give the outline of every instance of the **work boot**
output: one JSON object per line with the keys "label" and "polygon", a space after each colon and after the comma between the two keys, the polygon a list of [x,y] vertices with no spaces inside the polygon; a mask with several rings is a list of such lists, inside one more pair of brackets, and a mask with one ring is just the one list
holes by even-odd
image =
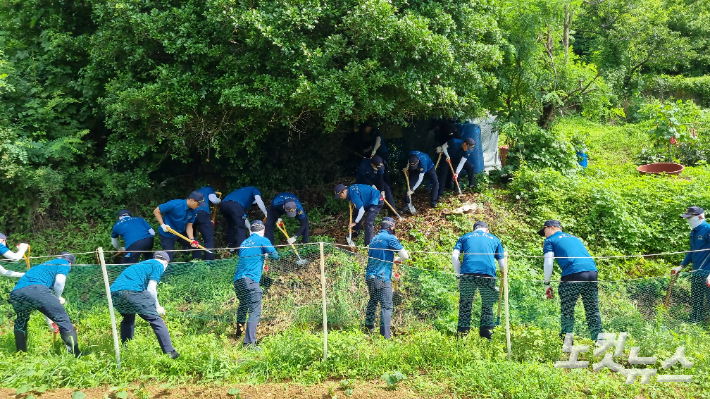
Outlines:
{"label": "work boot", "polygon": [[365,326],[367,330],[366,334],[370,335],[374,334],[374,325],[367,325]]}
{"label": "work boot", "polygon": [[83,355],[88,354],[88,352],[82,353],[79,348],[77,333],[75,329],[71,331],[60,331],[60,335],[67,349],[68,353],[73,354],[78,358]]}
{"label": "work boot", "polygon": [[391,334],[390,331],[390,326],[380,326],[380,334],[386,339],[390,339]]}
{"label": "work boot", "polygon": [[24,352],[27,352],[27,336],[26,332],[19,330],[14,330],[16,349],[19,353],[20,351]]}
{"label": "work boot", "polygon": [[435,202],[430,202],[430,207],[432,208],[436,208],[437,204],[437,202],[433,201]]}
{"label": "work boot", "polygon": [[176,359],[181,356],[180,355],[176,350],[172,350],[171,352],[167,353],[172,359]]}
{"label": "work boot", "polygon": [[236,326],[236,338],[238,339],[243,335],[244,331],[245,323],[239,322],[238,322]]}
{"label": "work boot", "polygon": [[247,350],[259,351],[260,352],[264,350],[255,344],[257,343],[244,343],[242,349]]}
{"label": "work boot", "polygon": [[479,335],[480,337],[488,339],[489,341],[492,340],[492,331],[493,327],[480,327],[479,330]]}
{"label": "work boot", "polygon": [[457,327],[457,339],[465,337],[469,332],[470,328],[471,327]]}

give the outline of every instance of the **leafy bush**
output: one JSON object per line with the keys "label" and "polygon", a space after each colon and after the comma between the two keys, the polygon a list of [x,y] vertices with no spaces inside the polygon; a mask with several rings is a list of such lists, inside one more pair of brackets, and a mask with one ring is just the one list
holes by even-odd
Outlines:
{"label": "leafy bush", "polygon": [[549,168],[560,171],[566,171],[578,168],[577,159],[574,147],[560,131],[553,129],[543,129],[533,123],[527,123],[521,128],[510,122],[502,125],[499,130],[505,135],[507,144],[509,142],[508,164],[515,168],[525,166],[534,169],[540,169]]}
{"label": "leafy bush", "polygon": [[645,83],[644,92],[660,98],[669,98],[671,97],[692,100],[705,107],[710,107],[710,75],[694,77],[687,77],[680,75],[676,76],[662,75],[658,75],[645,79]]}

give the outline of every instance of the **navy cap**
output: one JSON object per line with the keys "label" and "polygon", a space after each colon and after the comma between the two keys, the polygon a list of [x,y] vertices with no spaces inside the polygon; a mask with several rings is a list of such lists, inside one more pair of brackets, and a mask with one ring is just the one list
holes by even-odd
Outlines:
{"label": "navy cap", "polygon": [[161,260],[170,261],[169,254],[165,251],[158,251],[154,253],[153,258],[157,260]]}
{"label": "navy cap", "polygon": [[334,198],[337,199],[341,198],[340,197],[340,193],[348,188],[346,186],[342,184],[339,184],[335,186],[334,190],[335,194]]}
{"label": "navy cap", "polygon": [[374,165],[379,168],[379,167],[383,166],[383,161],[380,155],[375,155],[370,159],[370,163],[373,165]]}
{"label": "navy cap", "polygon": [[283,206],[287,216],[291,217],[295,217],[297,212],[297,206],[295,201],[291,200],[285,202]]}
{"label": "navy cap", "polygon": [[464,140],[464,144],[465,143],[470,147],[476,146],[475,145],[475,140],[471,138],[468,138]]}
{"label": "navy cap", "polygon": [[704,214],[704,209],[697,206],[690,206],[692,207],[688,207],[685,213],[680,216],[684,218],[689,218],[703,214]]}
{"label": "navy cap", "polygon": [[479,221],[475,223],[473,229],[475,230],[479,228],[483,228],[488,229],[489,227],[489,225],[484,221]]}
{"label": "navy cap", "polygon": [[556,220],[546,220],[543,227],[538,232],[539,235],[544,237],[544,232],[545,228],[550,227],[557,227],[561,228],[561,224],[560,221]]}
{"label": "navy cap", "polygon": [[69,252],[64,251],[59,254],[58,258],[67,260],[72,265],[76,263],[76,259],[74,255],[73,255]]}
{"label": "navy cap", "polygon": [[6,240],[7,238],[4,234],[0,233],[0,240]]}
{"label": "navy cap", "polygon": [[192,199],[198,202],[204,202],[204,195],[198,191],[194,191],[189,195],[188,199]]}
{"label": "navy cap", "polygon": [[390,217],[383,217],[381,221],[381,228],[386,229],[392,229],[395,227],[395,223],[396,224],[394,219]]}
{"label": "navy cap", "polygon": [[265,229],[265,225],[264,224],[261,220],[258,220],[251,223],[251,229],[250,227],[251,232],[254,232],[261,231]]}
{"label": "navy cap", "polygon": [[121,210],[120,210],[117,215],[119,219],[120,218],[124,216],[132,216],[132,214],[129,210],[125,209]]}
{"label": "navy cap", "polygon": [[412,153],[409,157],[409,166],[408,164],[409,170],[416,170],[420,162],[420,160],[417,155],[413,154]]}

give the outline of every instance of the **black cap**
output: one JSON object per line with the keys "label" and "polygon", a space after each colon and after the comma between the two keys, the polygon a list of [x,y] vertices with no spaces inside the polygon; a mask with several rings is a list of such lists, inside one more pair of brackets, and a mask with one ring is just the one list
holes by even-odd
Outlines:
{"label": "black cap", "polygon": [[680,216],[684,218],[689,218],[703,214],[704,214],[704,209],[697,206],[690,206],[692,207],[688,207],[685,213]]}
{"label": "black cap", "polygon": [[557,227],[561,228],[561,224],[560,221],[556,220],[546,220],[543,227],[538,232],[539,235],[544,237],[545,236],[544,231],[546,227]]}
{"label": "black cap", "polygon": [[473,229],[475,230],[479,228],[483,228],[488,229],[489,227],[489,225],[484,221],[479,221],[475,223]]}
{"label": "black cap", "polygon": [[394,219],[390,217],[383,217],[381,221],[381,228],[387,230],[394,229],[395,225],[396,224]]}
{"label": "black cap", "polygon": [[379,167],[383,166],[383,161],[380,155],[375,155],[370,159],[370,163],[373,165],[374,165],[379,168]]}
{"label": "black cap", "polygon": [[475,145],[475,140],[471,138],[468,138],[464,140],[464,144],[465,143],[470,147],[476,146]]}
{"label": "black cap", "polygon": [[255,232],[264,230],[266,228],[265,227],[264,223],[260,220],[255,220],[257,221],[252,222],[250,228],[251,232]]}
{"label": "black cap", "polygon": [[409,162],[408,166],[409,170],[415,170],[417,169],[420,162],[420,160],[417,155],[413,154],[412,153],[409,157]]}
{"label": "black cap", "polygon": [[76,263],[76,259],[74,255],[73,255],[69,252],[64,251],[59,254],[58,258],[67,260],[72,265]]}
{"label": "black cap", "polygon": [[129,210],[125,209],[121,210],[120,210],[117,215],[119,219],[120,218],[124,216],[132,216],[132,214]]}
{"label": "black cap", "polygon": [[346,186],[342,184],[339,184],[335,186],[334,190],[335,194],[334,198],[337,199],[341,198],[340,197],[340,193],[348,188]]}
{"label": "black cap", "polygon": [[198,191],[194,191],[189,195],[188,199],[192,199],[198,202],[204,202],[204,195]]}
{"label": "black cap", "polygon": [[297,207],[296,202],[292,200],[289,200],[285,202],[283,206],[287,216],[291,217],[295,217],[297,212]]}
{"label": "black cap", "polygon": [[6,240],[7,238],[4,234],[0,233],[0,240]]}
{"label": "black cap", "polygon": [[170,259],[168,253],[165,251],[158,251],[154,253],[153,257],[154,259],[159,260],[170,261]]}

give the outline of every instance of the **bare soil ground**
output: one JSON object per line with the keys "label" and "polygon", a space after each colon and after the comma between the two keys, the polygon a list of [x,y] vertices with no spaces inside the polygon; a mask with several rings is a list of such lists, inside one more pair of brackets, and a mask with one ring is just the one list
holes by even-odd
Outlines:
{"label": "bare soil ground", "polygon": [[[320,384],[308,386],[289,384],[277,384],[210,386],[184,385],[166,388],[160,384],[138,388],[128,389],[128,398],[202,398],[233,399],[238,396],[227,393],[231,389],[239,389],[239,399],[276,398],[289,398],[304,399],[308,398],[327,399],[365,398],[376,399],[420,398],[424,396],[420,393],[411,391],[406,386],[399,386],[397,390],[387,390],[383,381],[373,381],[357,382],[353,387],[353,391],[349,397],[337,381],[329,381]],[[0,388],[0,398],[24,399],[31,395],[37,399],[60,398],[72,398],[73,389],[63,389],[51,390],[43,393],[31,392],[19,395],[15,394],[16,390],[12,389]],[[116,399],[115,392],[109,387],[101,387],[80,390],[87,395],[85,399]],[[447,395],[438,397],[451,397]]]}

